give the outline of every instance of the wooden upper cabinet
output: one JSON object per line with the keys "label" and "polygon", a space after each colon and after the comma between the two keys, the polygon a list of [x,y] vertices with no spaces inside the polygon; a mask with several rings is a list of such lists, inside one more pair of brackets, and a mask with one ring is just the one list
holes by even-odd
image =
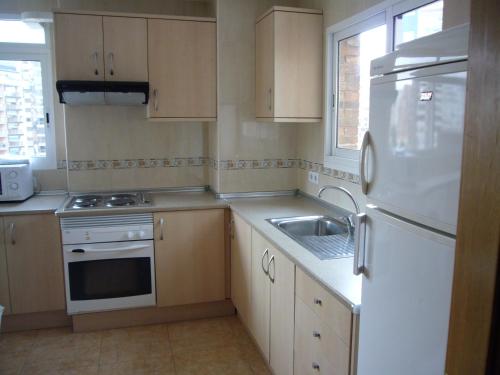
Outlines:
{"label": "wooden upper cabinet", "polygon": [[212,209],[210,210],[183,211],[154,214],[156,286],[157,298],[157,305],[161,307],[225,300],[225,260],[224,209]]}
{"label": "wooden upper cabinet", "polygon": [[148,111],[150,118],[162,118],[166,120],[199,119],[210,120],[216,119],[216,23],[207,21],[170,20],[160,19],[148,19],[148,62],[150,89],[151,90]]}
{"label": "wooden upper cabinet", "polygon": [[272,118],[274,113],[273,109],[274,89],[274,45],[273,41],[274,29],[274,17],[268,16],[258,22],[256,28],[256,86],[256,117],[263,118]]}
{"label": "wooden upper cabinet", "polygon": [[148,81],[147,58],[147,22],[145,18],[55,13],[56,70],[57,80],[138,81]]}
{"label": "wooden upper cabinet", "polygon": [[55,13],[55,38],[56,72],[57,80],[104,80],[103,36],[102,16],[69,14],[63,14]]}
{"label": "wooden upper cabinet", "polygon": [[15,314],[61,310],[65,310],[65,301],[63,267],[62,253],[59,220],[52,214],[41,214],[39,215],[29,215],[7,216],[3,219],[7,257],[11,307],[11,312]]}
{"label": "wooden upper cabinet", "polygon": [[322,119],[323,41],[323,20],[321,11],[315,10],[284,7],[274,7],[257,20],[256,27],[256,118],[262,121],[287,122],[317,122]]}
{"label": "wooden upper cabinet", "polygon": [[104,47],[105,71],[105,81],[148,81],[147,58],[147,22],[145,18],[115,17],[103,16],[103,23]]}

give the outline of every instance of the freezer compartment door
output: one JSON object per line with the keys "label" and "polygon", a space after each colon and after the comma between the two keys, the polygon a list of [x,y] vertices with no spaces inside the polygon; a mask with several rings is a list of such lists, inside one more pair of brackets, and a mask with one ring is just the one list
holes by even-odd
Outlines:
{"label": "freezer compartment door", "polygon": [[465,63],[456,63],[388,76],[372,80],[369,129],[370,135],[370,145],[368,154],[367,175],[369,183],[368,194],[369,201],[392,213],[425,225],[455,235],[457,222],[463,131],[466,76],[466,71],[455,71],[466,68]]}
{"label": "freezer compartment door", "polygon": [[362,303],[361,308],[358,365],[358,375],[382,374],[387,375],[444,375],[451,297],[455,240],[442,236],[372,210],[368,210],[365,272],[362,282]]}

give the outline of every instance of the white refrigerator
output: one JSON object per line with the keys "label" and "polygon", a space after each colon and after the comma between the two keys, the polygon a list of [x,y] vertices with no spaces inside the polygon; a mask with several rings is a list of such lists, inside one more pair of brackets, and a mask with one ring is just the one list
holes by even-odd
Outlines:
{"label": "white refrigerator", "polygon": [[361,222],[355,257],[355,273],[363,274],[358,357],[358,375],[444,375],[451,297],[460,179],[466,80],[468,27],[464,25],[401,45],[397,51],[373,61],[371,67],[370,115],[369,130],[363,140],[360,161],[360,177],[363,192],[367,195],[366,217],[360,217]]}

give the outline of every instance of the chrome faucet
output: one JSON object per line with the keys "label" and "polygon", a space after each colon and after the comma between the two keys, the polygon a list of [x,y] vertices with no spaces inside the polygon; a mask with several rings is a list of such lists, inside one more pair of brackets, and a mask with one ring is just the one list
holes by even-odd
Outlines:
{"label": "chrome faucet", "polygon": [[[356,212],[356,214],[360,214],[360,210],[359,206],[357,202],[350,191],[343,187],[334,185],[325,185],[319,189],[319,190],[317,195],[320,199],[323,192],[328,189],[334,189],[340,191],[344,193],[349,197],[353,204],[355,208]],[[354,215],[350,215],[346,217],[345,218],[348,225],[349,233],[351,236],[354,232],[355,226],[353,216]]]}

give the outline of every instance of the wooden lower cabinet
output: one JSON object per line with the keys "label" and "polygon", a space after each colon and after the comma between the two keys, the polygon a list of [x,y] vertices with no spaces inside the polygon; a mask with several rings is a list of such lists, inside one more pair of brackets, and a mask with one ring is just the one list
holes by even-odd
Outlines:
{"label": "wooden lower cabinet", "polygon": [[8,314],[11,312],[10,305],[10,296],[8,275],[7,262],[6,248],[4,240],[5,239],[4,235],[3,218],[0,218],[0,303],[4,308],[4,314]]}
{"label": "wooden lower cabinet", "polygon": [[244,221],[240,216],[233,213],[231,215],[231,298],[243,323],[248,327],[250,323],[249,319],[250,315],[251,297],[251,265],[252,261],[251,242],[251,226]]}
{"label": "wooden lower cabinet", "polygon": [[293,374],[294,300],[295,265],[280,252],[275,249],[256,231],[252,229],[252,296],[251,323],[250,330],[256,341],[261,351],[269,362],[271,368],[276,375]]}
{"label": "wooden lower cabinet", "polygon": [[249,329],[266,360],[269,361],[269,335],[270,313],[270,283],[267,272],[269,257],[270,246],[264,238],[252,228],[252,244],[251,293],[250,324]]}
{"label": "wooden lower cabinet", "polygon": [[[239,312],[240,318],[251,334],[274,375],[303,375],[307,374],[356,375],[357,337],[359,320],[352,310],[298,267],[286,256],[239,216],[232,213],[232,236],[232,299]],[[250,286],[245,282],[249,276]],[[252,253],[248,260],[248,252]],[[249,300],[244,299],[248,294]]]}
{"label": "wooden lower cabinet", "polygon": [[61,310],[65,310],[65,301],[63,267],[61,242],[59,222],[56,216],[52,214],[40,214],[38,215],[27,215],[7,216],[3,217],[3,227],[6,255],[10,296],[10,313],[17,314]]}
{"label": "wooden lower cabinet", "polygon": [[272,249],[271,254],[269,272],[271,280],[271,288],[270,297],[271,301],[270,324],[270,365],[276,375],[287,374],[293,375],[294,335],[294,315],[295,303],[294,299],[295,291],[295,265],[284,255],[279,251]]}
{"label": "wooden lower cabinet", "polygon": [[181,305],[225,300],[225,258],[224,225],[224,209],[211,209],[209,210],[179,211],[154,214],[156,287],[157,297],[157,305],[160,307]]}
{"label": "wooden lower cabinet", "polygon": [[295,374],[309,374],[354,375],[350,366],[355,354],[353,335],[353,315],[350,309],[344,305],[320,285],[301,270],[297,268],[296,279],[296,293],[295,302],[296,306],[294,364]]}

